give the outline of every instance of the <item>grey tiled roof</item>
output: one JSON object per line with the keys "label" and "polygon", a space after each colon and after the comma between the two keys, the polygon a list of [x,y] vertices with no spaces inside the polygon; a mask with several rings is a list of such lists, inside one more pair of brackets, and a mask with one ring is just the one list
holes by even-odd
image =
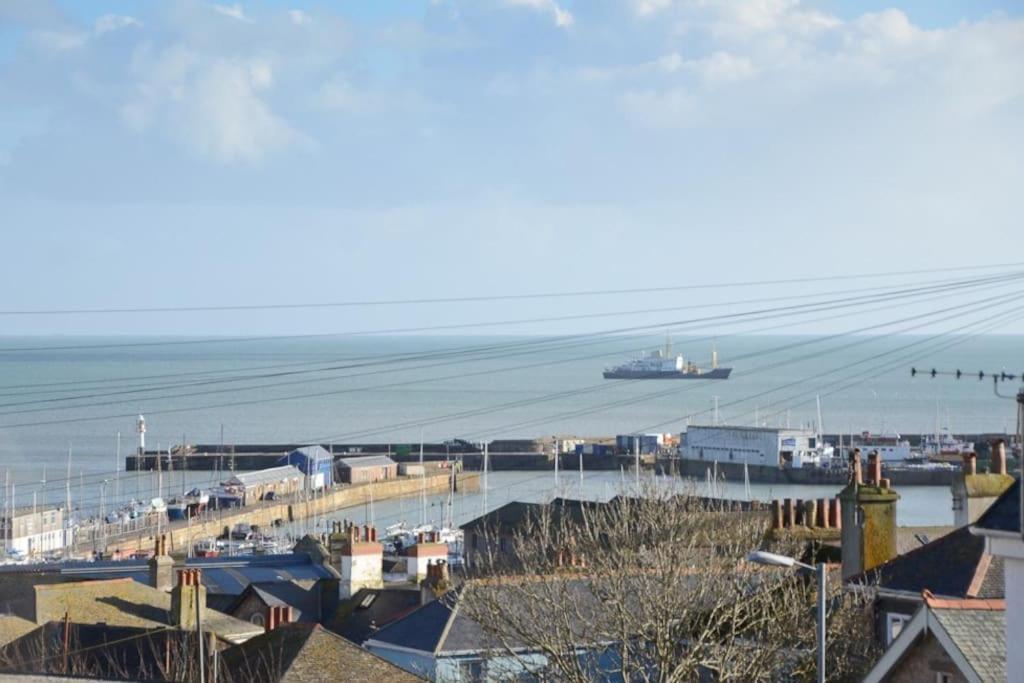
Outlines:
{"label": "grey tiled roof", "polygon": [[932,608],[932,612],[972,667],[983,681],[1006,681],[1006,671],[1005,610]]}
{"label": "grey tiled roof", "polygon": [[385,681],[397,683],[413,682],[420,679],[316,624],[291,623],[283,625],[244,644],[226,650],[223,654],[223,664],[231,671],[254,683],[305,683],[309,681]]}

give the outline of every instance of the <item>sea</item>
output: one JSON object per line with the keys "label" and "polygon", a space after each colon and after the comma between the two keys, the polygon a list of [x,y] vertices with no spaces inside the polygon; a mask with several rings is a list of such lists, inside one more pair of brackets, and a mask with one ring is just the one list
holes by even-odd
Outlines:
{"label": "sea", "polygon": [[[1014,432],[1018,381],[1002,383],[996,392],[990,379],[977,379],[978,371],[1020,373],[1022,337],[998,335],[926,336],[817,336],[745,335],[672,338],[673,349],[706,368],[716,347],[720,365],[734,368],[730,380],[603,381],[601,370],[664,345],[663,336],[582,335],[553,337],[443,336],[294,336],[275,338],[207,337],[0,337],[0,470],[19,505],[66,495],[69,473],[82,498],[112,500],[152,489],[151,475],[126,475],[123,458],[137,448],[137,416],[145,415],[147,448],[190,443],[388,443],[396,445],[459,439],[474,441],[561,436],[601,436],[638,432],[679,432],[689,424],[816,426],[820,418],[825,433],[876,432],[930,433],[941,427],[957,432]],[[527,472],[520,483],[511,472],[507,490],[522,496],[549,496],[554,483]],[[209,473],[178,474],[181,486],[210,477]],[[959,379],[945,373],[958,369],[966,373]],[[928,513],[912,516],[928,524]]]}

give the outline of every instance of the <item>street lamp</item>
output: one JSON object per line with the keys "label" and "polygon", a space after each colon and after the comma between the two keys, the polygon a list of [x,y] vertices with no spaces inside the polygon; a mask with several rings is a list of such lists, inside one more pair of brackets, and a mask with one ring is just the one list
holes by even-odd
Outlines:
{"label": "street lamp", "polygon": [[826,566],[823,562],[813,566],[799,561],[791,557],[763,551],[754,551],[747,556],[748,561],[764,565],[786,567],[797,567],[814,571],[817,578],[817,588],[818,592],[816,629],[817,633],[817,683],[825,683],[826,619]]}

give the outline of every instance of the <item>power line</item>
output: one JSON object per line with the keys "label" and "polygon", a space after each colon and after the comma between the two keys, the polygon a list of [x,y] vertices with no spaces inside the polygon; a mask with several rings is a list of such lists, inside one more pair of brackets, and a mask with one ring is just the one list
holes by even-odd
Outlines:
{"label": "power line", "polygon": [[[610,314],[585,314],[578,316],[558,316],[552,317],[425,326],[342,332],[289,335],[272,335],[237,337],[217,337],[201,339],[185,339],[80,345],[14,347],[0,348],[0,353],[34,353],[52,351],[83,350],[212,344],[260,342],[286,340],[391,335],[446,331],[530,323],[553,322],[592,317],[603,317]],[[1021,272],[1011,272],[977,279],[956,281],[947,286],[954,288],[964,284],[1017,280],[1022,277]],[[659,323],[654,325],[621,328],[607,333],[615,333],[654,327],[662,327],[667,323]],[[908,293],[933,289],[928,287],[895,290],[896,293]],[[642,313],[664,312],[668,310],[681,310],[687,307],[671,307],[663,310],[648,309]],[[626,315],[634,312],[620,312],[609,315]],[[787,310],[783,307],[777,310]]]}
{"label": "power line", "polygon": [[[919,294],[921,290],[913,290],[909,292],[890,293],[868,297],[856,297],[792,306],[779,307],[720,316],[713,316],[686,321],[679,321],[671,324],[692,324],[746,317],[765,313],[784,314],[804,309],[817,311],[856,306],[875,301],[884,301],[904,298]],[[368,390],[364,387],[266,399],[256,399],[219,404],[147,411],[153,414],[164,414],[225,407],[231,407],[305,398],[318,397]],[[133,417],[135,413],[129,414],[58,419],[47,421],[1,425],[5,428],[12,428]],[[167,396],[162,398],[187,398],[216,393],[223,393],[224,389]],[[100,407],[122,403],[125,401],[114,401],[68,407],[72,409]],[[307,382],[292,381],[245,388],[247,390]],[[423,381],[436,381],[486,373],[464,373],[443,378],[431,378]],[[948,285],[938,288],[924,288],[924,292],[948,291]],[[3,414],[15,414],[31,412],[38,412],[39,408],[25,411],[9,411]],[[641,327],[662,327],[664,324]],[[410,382],[400,382],[396,385],[404,385]],[[485,374],[493,374],[492,370]],[[978,286],[977,282],[971,286]],[[384,387],[372,387],[378,389]]]}
{"label": "power line", "polygon": [[[747,287],[820,282],[820,276],[802,278],[693,284],[659,287],[551,292],[536,293],[423,298],[360,300],[333,302],[312,302],[269,304],[243,304],[196,306],[66,308],[59,309],[18,309],[0,310],[0,316],[85,315],[106,314],[245,311],[390,306],[520,300],[601,296]],[[842,275],[829,275],[830,280],[852,280],[977,270],[1018,267],[1024,265],[1024,261],[1007,263]]]}

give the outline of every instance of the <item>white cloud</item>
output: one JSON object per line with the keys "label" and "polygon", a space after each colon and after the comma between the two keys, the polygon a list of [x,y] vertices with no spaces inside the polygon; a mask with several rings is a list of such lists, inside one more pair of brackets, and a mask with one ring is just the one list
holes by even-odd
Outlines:
{"label": "white cloud", "polygon": [[270,153],[307,143],[307,139],[276,114],[259,93],[273,86],[273,70],[266,61],[255,59],[234,59],[206,57],[179,45],[154,56],[142,53],[132,68],[139,78],[134,94],[120,109],[126,122],[137,131],[165,130],[199,156],[223,163],[256,163]]}
{"label": "white cloud", "polygon": [[299,9],[291,9],[288,13],[292,23],[299,26],[308,24],[312,22],[312,19],[309,14]]}
{"label": "white cloud", "polygon": [[89,41],[89,35],[83,32],[71,30],[41,30],[31,32],[30,38],[38,47],[53,53],[57,53],[75,50],[84,46]]}
{"label": "white cloud", "polygon": [[240,3],[236,3],[231,5],[224,5],[214,4],[212,7],[217,13],[234,19],[239,21],[251,23],[252,21],[245,13]]}
{"label": "white cloud", "polygon": [[574,21],[573,15],[567,10],[563,8],[553,0],[505,0],[506,4],[513,7],[525,7],[533,10],[551,15],[556,26],[562,28],[567,28],[573,25]]}
{"label": "white cloud", "polygon": [[100,17],[94,22],[94,31],[97,35],[130,27],[141,27],[142,23],[137,19],[130,16],[108,14]]}

